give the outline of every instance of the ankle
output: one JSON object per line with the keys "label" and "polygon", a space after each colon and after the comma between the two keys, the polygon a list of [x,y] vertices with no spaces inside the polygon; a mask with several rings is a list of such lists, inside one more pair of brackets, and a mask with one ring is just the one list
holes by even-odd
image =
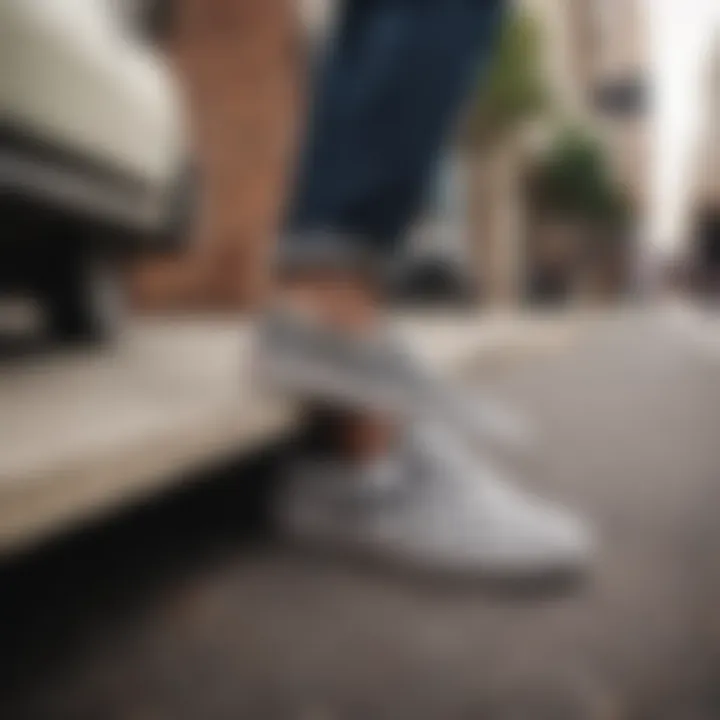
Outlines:
{"label": "ankle", "polygon": [[345,273],[329,273],[325,272],[286,279],[278,289],[277,300],[280,305],[312,317],[318,321],[340,331],[357,334],[363,334],[377,327],[380,317],[380,309],[374,289],[365,281]]}
{"label": "ankle", "polygon": [[312,451],[325,456],[334,456],[360,463],[373,461],[388,454],[396,443],[398,432],[397,424],[384,417],[377,414],[354,412],[332,408],[314,408],[310,413],[308,443]]}

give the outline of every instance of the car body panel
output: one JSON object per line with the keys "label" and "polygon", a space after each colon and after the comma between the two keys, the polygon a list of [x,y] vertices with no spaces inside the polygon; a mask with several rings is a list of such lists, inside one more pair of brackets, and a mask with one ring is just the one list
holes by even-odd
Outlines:
{"label": "car body panel", "polygon": [[161,225],[171,211],[172,195],[187,161],[187,143],[179,92],[168,69],[159,54],[139,36],[134,35],[111,0],[1,0],[0,5],[0,159],[0,181],[4,188],[22,194],[35,194],[40,200],[82,210],[144,230]]}

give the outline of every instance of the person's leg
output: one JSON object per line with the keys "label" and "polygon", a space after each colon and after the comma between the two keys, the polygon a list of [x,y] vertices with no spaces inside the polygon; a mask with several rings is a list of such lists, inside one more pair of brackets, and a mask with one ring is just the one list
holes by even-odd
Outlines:
{"label": "person's leg", "polygon": [[[365,334],[373,332],[379,321],[382,306],[377,287],[364,276],[360,276],[349,269],[317,268],[306,267],[302,271],[286,274],[281,280],[276,300],[294,312],[312,318],[321,325],[340,333],[361,337]],[[349,409],[346,404],[343,408],[308,408],[308,414],[315,436],[321,437],[323,448],[360,460],[383,454],[392,443],[395,433],[394,423],[385,415],[365,408],[360,411]]]}
{"label": "person's leg", "polygon": [[[467,451],[456,429],[466,426],[463,407],[416,366],[383,327],[379,295],[374,280],[418,209],[442,141],[463,98],[490,52],[502,14],[502,0],[351,0],[321,79],[286,236],[280,247],[277,302],[284,310],[268,314],[265,324],[263,366],[267,376],[308,398],[357,408],[354,415],[332,413],[333,437],[339,439],[334,451],[293,465],[276,506],[283,531],[301,538],[379,552],[384,558],[441,570],[509,572],[513,574],[582,567],[590,547],[585,529],[572,516],[516,491],[498,478],[487,464]],[[437,423],[428,429],[424,420],[435,414],[459,423]]]}
{"label": "person's leg", "polygon": [[350,0],[340,21],[338,31],[321,72],[291,208],[287,241],[283,248],[288,264],[322,250],[322,233],[340,234],[353,261],[384,259],[412,221],[419,207],[443,142],[469,89],[474,86],[492,52],[504,12],[505,0]]}
{"label": "person's leg", "polygon": [[[503,14],[503,0],[352,0],[347,3],[318,84],[314,106],[291,208],[287,235],[281,250],[282,278],[279,294],[293,305],[302,305],[322,320],[344,330],[362,332],[380,319],[379,296],[368,275],[355,272],[361,264],[371,274],[391,257],[394,247],[419,208],[441,144],[466,94],[489,55]],[[383,417],[366,413],[333,420],[344,425],[347,448],[365,453],[380,452],[392,436]]]}

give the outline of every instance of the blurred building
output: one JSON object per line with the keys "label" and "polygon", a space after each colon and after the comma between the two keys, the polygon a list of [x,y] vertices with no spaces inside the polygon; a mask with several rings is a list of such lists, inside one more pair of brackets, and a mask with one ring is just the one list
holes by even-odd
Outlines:
{"label": "blurred building", "polygon": [[698,182],[697,195],[699,204],[716,206],[720,212],[720,35],[715,48],[708,80],[708,112],[703,124],[704,127],[698,155]]}
{"label": "blurred building", "polygon": [[626,259],[606,258],[607,262],[615,266],[610,273],[599,257],[593,261],[598,275],[615,275],[613,282],[587,277],[587,268],[579,271],[567,226],[553,230],[538,228],[531,214],[531,200],[525,178],[551,137],[564,127],[583,129],[600,140],[615,181],[623,188],[636,212],[642,208],[647,190],[647,46],[641,0],[520,0],[518,8],[534,17],[542,32],[542,67],[551,108],[540,121],[520,130],[516,137],[501,148],[492,148],[485,158],[476,159],[470,212],[475,216],[473,238],[484,296],[488,302],[515,306],[532,299],[533,277],[542,258],[552,256],[554,265],[564,265],[562,283],[567,297],[597,293],[610,296],[622,292],[625,270],[616,264],[627,264]]}
{"label": "blurred building", "polygon": [[293,0],[270,2],[263,0],[178,0],[158,3],[154,0],[134,0],[136,4],[166,8],[161,46],[175,69],[185,95],[195,142],[198,180],[202,189],[199,211],[191,251],[183,257],[144,263],[133,278],[137,305],[154,308],[250,308],[262,294],[267,283],[269,258],[278,230],[288,165],[292,157],[295,124],[299,109],[299,88],[304,56]]}
{"label": "blurred building", "polygon": [[708,91],[707,112],[702,125],[703,129],[697,155],[694,190],[690,215],[692,219],[690,233],[692,245],[691,252],[696,268],[695,281],[698,288],[717,296],[720,292],[720,37],[715,46],[712,63],[708,77]]}
{"label": "blurred building", "polygon": [[[553,57],[548,74],[560,100],[564,123],[585,127],[589,133],[598,137],[613,179],[629,205],[632,218],[639,218],[644,209],[649,191],[649,44],[642,0],[539,0],[550,28],[546,51]],[[576,276],[567,281],[577,296],[608,300],[627,291],[633,272],[635,219],[622,230],[624,238],[609,237],[601,231],[596,239],[584,244],[586,249],[569,253],[575,262],[568,270]],[[587,245],[596,247],[587,252]]]}
{"label": "blurred building", "polygon": [[540,20],[546,33],[546,68],[554,100],[562,121],[586,126],[602,138],[617,177],[639,201],[643,197],[646,186],[647,86],[648,48],[641,0],[524,0]]}

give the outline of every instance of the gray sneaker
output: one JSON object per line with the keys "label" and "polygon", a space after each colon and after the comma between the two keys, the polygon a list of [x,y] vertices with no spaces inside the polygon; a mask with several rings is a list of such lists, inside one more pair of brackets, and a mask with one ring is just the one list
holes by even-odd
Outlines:
{"label": "gray sneaker", "polygon": [[501,403],[479,396],[444,379],[403,345],[400,337],[389,329],[371,336],[360,338],[340,333],[311,320],[287,313],[276,312],[267,316],[260,325],[259,336],[258,365],[265,380],[283,390],[320,399],[412,418],[441,419],[470,438],[494,442],[513,450],[526,453],[536,446],[536,433],[529,423]]}
{"label": "gray sneaker", "polygon": [[563,509],[517,490],[488,466],[480,463],[439,426],[415,425],[395,454],[365,467],[338,461],[301,462],[294,466],[277,499],[277,519],[281,532],[290,538],[329,549],[365,555],[402,567],[461,576],[500,576],[515,579],[582,570],[590,560],[592,547],[589,529],[578,519]]}

